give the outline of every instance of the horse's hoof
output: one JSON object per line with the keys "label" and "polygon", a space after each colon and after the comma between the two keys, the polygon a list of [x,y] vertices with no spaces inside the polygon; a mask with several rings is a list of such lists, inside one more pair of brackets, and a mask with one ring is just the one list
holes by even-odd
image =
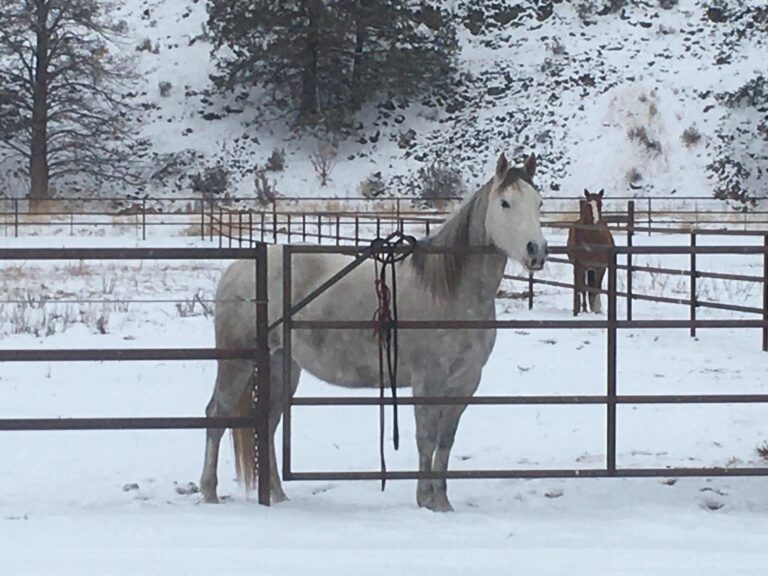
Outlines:
{"label": "horse's hoof", "polygon": [[278,493],[272,492],[270,499],[271,504],[279,504],[290,500],[285,493]]}
{"label": "horse's hoof", "polygon": [[203,494],[202,497],[202,502],[206,504],[218,504],[220,501],[217,495],[215,493],[213,494]]}
{"label": "horse's hoof", "polygon": [[437,498],[432,501],[427,507],[430,510],[434,512],[438,512],[442,513],[447,512],[453,512],[454,508],[446,498],[441,499]]}

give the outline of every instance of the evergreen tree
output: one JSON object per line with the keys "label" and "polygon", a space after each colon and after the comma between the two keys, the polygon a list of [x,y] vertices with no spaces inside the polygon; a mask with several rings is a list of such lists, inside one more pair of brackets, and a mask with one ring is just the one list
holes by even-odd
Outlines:
{"label": "evergreen tree", "polygon": [[294,111],[301,124],[323,124],[329,128],[337,128],[364,104],[379,98],[400,98],[405,100],[432,90],[441,91],[449,89],[454,73],[454,61],[457,48],[453,23],[443,11],[426,1],[392,0],[209,0],[209,24],[221,74],[216,80],[220,87],[229,87],[258,85],[272,94],[274,103]]}
{"label": "evergreen tree", "polygon": [[118,85],[131,76],[126,62],[111,55],[109,46],[123,32],[123,26],[110,21],[104,14],[104,5],[95,0],[0,0],[0,146],[7,155],[20,155],[27,158],[30,181],[30,200],[42,200],[49,197],[49,182],[68,176],[87,178],[96,183],[112,179],[126,179],[130,175],[128,157],[118,144],[127,138],[126,118],[129,108],[115,91]]}

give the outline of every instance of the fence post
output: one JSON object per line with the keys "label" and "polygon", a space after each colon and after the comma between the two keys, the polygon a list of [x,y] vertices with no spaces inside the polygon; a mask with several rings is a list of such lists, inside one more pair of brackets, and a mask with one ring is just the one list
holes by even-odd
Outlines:
{"label": "fence post", "polygon": [[528,309],[531,310],[533,309],[534,301],[534,276],[533,272],[529,272],[528,277]]}
{"label": "fence post", "polygon": [[220,204],[219,209],[219,223],[218,232],[219,248],[222,248],[223,242],[223,229],[224,223],[223,214],[223,208]]}
{"label": "fence post", "polygon": [[355,246],[359,246],[360,242],[359,233],[359,215],[356,214],[355,217],[354,231],[355,235]]}
{"label": "fence post", "polygon": [[211,203],[209,213],[210,213],[209,218],[209,241],[212,242],[213,240],[214,229],[215,213],[215,201],[212,197],[210,201]]}
{"label": "fence post", "polygon": [[256,247],[255,279],[256,291],[256,364],[257,373],[254,379],[254,399],[256,403],[256,420],[254,432],[256,436],[256,468],[258,479],[258,499],[259,503],[266,506],[270,506],[270,472],[271,464],[270,460],[269,435],[270,389],[271,376],[270,371],[270,357],[268,343],[268,312],[267,255],[266,245],[262,243]]}
{"label": "fence post", "polygon": [[764,235],[763,268],[763,318],[765,323],[763,327],[762,342],[762,349],[764,352],[768,352],[768,235]]}
{"label": "fence post", "polygon": [[287,226],[287,243],[291,244],[292,232],[292,216],[290,212],[287,212],[286,216]]}
{"label": "fence post", "polygon": [[200,214],[200,225],[201,241],[205,241],[205,208],[204,210],[205,200],[201,198],[200,207],[201,205]]}
{"label": "fence post", "polygon": [[302,213],[302,242],[306,242],[307,237],[306,220],[306,213]]}
{"label": "fence post", "polygon": [[650,196],[647,200],[648,220],[648,236],[651,236],[652,218],[652,202]]}
{"label": "fence post", "polygon": [[252,209],[249,209],[248,215],[248,219],[249,241],[249,247],[254,245],[253,244],[253,213]]}
{"label": "fence post", "polygon": [[[690,260],[690,321],[695,323],[696,317],[696,307],[697,271],[697,267],[696,254],[695,250],[697,243],[696,233],[691,231],[690,240],[691,249]],[[692,326],[690,329],[690,337],[696,337],[696,328]]]}
{"label": "fence post", "polygon": [[231,248],[233,243],[233,214],[231,208],[228,213],[228,247]]}
{"label": "fence post", "polygon": [[338,214],[336,217],[336,246],[340,246],[340,217]]}
{"label": "fence post", "polygon": [[616,402],[617,380],[617,251],[613,246],[610,256],[608,284],[607,342],[607,456],[606,461],[608,474],[615,474],[616,470]]}
{"label": "fence post", "polygon": [[142,198],[142,240],[146,240],[146,198]]}
{"label": "fence post", "polygon": [[272,205],[272,214],[273,236],[273,244],[277,244],[277,205],[277,201],[275,198]]}
{"label": "fence post", "polygon": [[[282,370],[283,382],[291,383],[292,344],[292,318],[291,314],[292,300],[292,245],[285,245],[283,252],[283,292],[282,296],[283,336],[283,357]],[[291,394],[283,394],[283,456],[282,460],[284,481],[291,479],[291,441],[290,437],[291,429]]]}
{"label": "fence post", "polygon": [[396,198],[396,207],[397,227],[397,231],[401,233],[403,232],[403,224],[401,220],[401,212],[400,197]]}
{"label": "fence post", "polygon": [[263,206],[261,207],[260,216],[260,240],[263,244],[265,240],[265,215]]}
{"label": "fence post", "polygon": [[243,239],[243,214],[242,210],[239,210],[238,215],[238,247],[242,247]]}
{"label": "fence post", "polygon": [[426,224],[425,230],[425,234],[428,238],[430,235],[430,220],[428,217],[425,222]]}
{"label": "fence post", "polygon": [[[631,322],[633,315],[633,283],[632,260],[632,254],[630,249],[626,255],[627,276],[626,291],[626,319]],[[631,249],[633,246],[633,239],[635,223],[635,205],[634,201],[629,201],[627,212],[627,247]]]}

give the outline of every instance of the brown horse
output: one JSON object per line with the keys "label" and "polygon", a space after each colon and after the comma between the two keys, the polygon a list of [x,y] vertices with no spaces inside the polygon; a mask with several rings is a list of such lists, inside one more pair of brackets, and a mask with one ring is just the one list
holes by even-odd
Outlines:
{"label": "brown horse", "polygon": [[573,315],[578,315],[580,311],[587,312],[587,300],[592,313],[602,313],[600,291],[605,272],[610,263],[610,251],[602,248],[613,247],[614,241],[611,232],[602,217],[602,202],[604,189],[593,195],[586,188],[584,192],[585,198],[580,201],[580,218],[569,230],[567,245],[567,254],[574,267],[574,296]]}

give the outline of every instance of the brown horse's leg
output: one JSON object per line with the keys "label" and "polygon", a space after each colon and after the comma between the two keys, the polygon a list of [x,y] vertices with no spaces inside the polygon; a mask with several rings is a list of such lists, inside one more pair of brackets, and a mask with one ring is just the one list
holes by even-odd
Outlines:
{"label": "brown horse's leg", "polygon": [[578,265],[574,264],[573,299],[573,315],[578,316],[580,309],[580,293],[581,295],[580,279],[583,275]]}
{"label": "brown horse's leg", "polygon": [[595,276],[594,287],[597,291],[591,294],[590,301],[590,307],[593,313],[602,314],[601,295],[599,291],[602,289],[602,284],[606,269],[604,268],[595,268],[594,272]]}

